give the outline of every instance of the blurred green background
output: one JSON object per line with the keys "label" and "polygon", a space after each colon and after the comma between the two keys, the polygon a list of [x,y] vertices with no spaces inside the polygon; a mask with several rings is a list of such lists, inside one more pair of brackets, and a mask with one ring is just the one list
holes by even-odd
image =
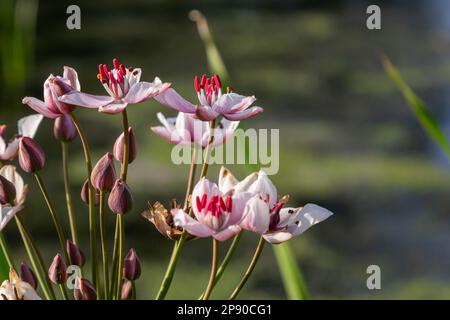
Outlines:
{"label": "blurred green background", "polygon": [[[378,1],[382,11],[382,31],[369,31],[365,24],[368,1],[270,0],[164,1],[127,0],[69,1],[2,0],[0,7],[1,23],[1,43],[0,123],[8,124],[11,134],[18,118],[32,112],[19,102],[24,95],[42,97],[42,83],[50,73],[61,74],[64,64],[77,68],[84,91],[103,95],[103,89],[96,78],[98,63],[110,63],[114,56],[128,65],[143,67],[143,80],[152,80],[154,76],[173,83],[181,94],[194,100],[193,75],[208,72],[204,49],[194,24],[186,17],[191,9],[200,9],[208,19],[217,44],[227,65],[237,92],[256,95],[265,113],[246,122],[246,127],[280,128],[280,173],[272,178],[281,194],[290,193],[292,204],[319,203],[335,213],[332,218],[291,242],[313,298],[450,298],[450,223],[449,208],[450,177],[448,161],[425,135],[380,64],[380,53],[388,54],[412,86],[425,99],[450,136],[450,4],[447,0],[411,1]],[[156,112],[174,115],[172,110],[151,101],[127,109],[138,138],[138,158],[129,168],[129,183],[135,195],[135,208],[126,218],[126,248],[135,247],[144,264],[143,276],[138,283],[139,298],[154,298],[173,244],[159,235],[151,225],[140,216],[148,201],[160,201],[166,204],[174,197],[182,200],[188,167],[173,165],[170,160],[171,144],[149,133],[149,127],[157,124]],[[210,241],[195,241],[188,244],[182,254],[169,298],[195,298],[205,287],[209,273]],[[31,192],[23,216],[45,253],[48,263],[58,249],[55,235],[46,209],[32,177],[24,176],[30,185]],[[272,250],[266,248],[253,276],[239,298],[253,299],[284,299],[285,295]],[[95,160],[110,150],[121,129],[121,117],[103,115],[91,110],[78,110],[78,114],[88,135]],[[62,217],[66,218],[59,145],[53,140],[51,120],[45,120],[36,138],[45,148],[48,161],[43,173]],[[88,253],[87,230],[87,208],[77,199],[85,173],[80,142],[76,140],[70,147],[72,189],[75,196],[84,252]],[[220,286],[213,292],[213,298],[225,298],[236,284],[251,256],[258,237],[247,233]],[[366,287],[366,267],[372,264],[380,265],[382,272],[382,290],[369,291]],[[66,7],[75,3],[81,7],[82,29],[71,31],[66,28]],[[17,257],[27,258],[13,222],[5,229],[6,237]],[[248,172],[246,167],[232,167],[240,178]],[[112,236],[114,218],[111,214],[108,224]],[[210,177],[217,177],[218,167],[210,171]]]}

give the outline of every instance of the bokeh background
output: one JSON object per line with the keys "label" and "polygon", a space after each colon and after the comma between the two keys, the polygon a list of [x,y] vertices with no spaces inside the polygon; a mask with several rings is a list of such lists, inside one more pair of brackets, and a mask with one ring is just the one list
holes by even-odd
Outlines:
{"label": "bokeh background", "polygon": [[[336,0],[332,1],[308,0],[170,1],[128,0],[70,1],[2,0],[0,5],[1,27],[1,89],[0,122],[7,124],[11,134],[18,118],[32,112],[19,102],[24,95],[42,97],[42,84],[49,73],[61,74],[63,64],[76,67],[84,90],[102,95],[103,89],[96,79],[97,65],[117,57],[126,64],[143,67],[143,79],[151,81],[155,75],[172,82],[184,96],[194,99],[192,80],[194,75],[208,72],[204,49],[195,26],[187,17],[191,9],[199,9],[205,14],[231,76],[233,86],[238,92],[256,95],[265,113],[245,123],[247,127],[280,128],[280,173],[272,178],[281,193],[290,193],[293,203],[315,202],[333,210],[334,216],[291,242],[307,283],[312,298],[365,299],[392,298],[450,298],[450,177],[448,159],[430,142],[381,66],[380,55],[386,53],[402,72],[407,80],[424,99],[450,136],[450,4],[447,0],[397,1],[377,1],[382,11],[382,30],[370,31],[365,26],[367,1]],[[170,160],[171,144],[149,133],[149,127],[157,124],[156,112],[174,115],[173,111],[152,101],[129,107],[129,116],[138,136],[138,158],[129,169],[129,181],[135,196],[135,208],[126,218],[126,248],[135,247],[144,265],[143,275],[138,284],[139,298],[154,298],[169,257],[172,243],[161,237],[149,223],[140,216],[148,201],[160,201],[166,204],[174,197],[182,200],[188,167],[173,165]],[[182,254],[169,298],[193,298],[203,290],[209,276],[210,241],[189,242]],[[55,235],[46,209],[31,177],[25,176],[31,190],[26,210],[22,213],[49,262],[58,249]],[[240,297],[252,299],[286,298],[272,249],[267,246],[254,274]],[[121,129],[121,117],[103,115],[91,110],[78,110],[78,114],[87,132],[95,160],[110,149]],[[42,174],[49,185],[60,216],[66,218],[59,145],[53,138],[51,120],[45,120],[36,138],[45,148],[48,160]],[[78,222],[83,235],[83,249],[88,253],[87,210],[78,197],[85,173],[80,143],[77,139],[70,147],[72,189],[76,201]],[[246,235],[213,298],[225,298],[234,287],[250,258],[257,240],[255,235]],[[373,263],[382,268],[382,290],[369,291],[366,287],[366,267]],[[80,5],[82,14],[82,30],[69,31],[66,27],[66,7],[71,4]],[[12,223],[6,230],[6,237],[17,257],[27,259],[17,231]],[[107,225],[112,235],[114,218],[111,213]],[[247,168],[236,168],[238,177],[247,174]],[[219,171],[216,167],[209,174],[213,178]]]}

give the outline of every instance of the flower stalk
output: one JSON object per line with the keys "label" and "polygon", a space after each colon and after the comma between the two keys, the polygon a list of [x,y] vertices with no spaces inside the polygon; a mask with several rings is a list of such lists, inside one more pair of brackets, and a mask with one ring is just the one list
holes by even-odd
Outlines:
{"label": "flower stalk", "polygon": [[13,262],[9,251],[9,249],[6,242],[4,237],[3,232],[0,232],[0,246],[8,264],[9,268],[15,269],[14,268]]}
{"label": "flower stalk", "polygon": [[203,296],[203,300],[208,300],[211,294],[212,290],[213,289],[216,276],[217,268],[218,248],[218,240],[214,239],[212,241],[212,254],[211,271],[209,281],[207,287]]}
{"label": "flower stalk", "polygon": [[105,228],[105,202],[106,194],[105,190],[100,192],[99,209],[100,237],[101,243],[101,248],[102,252],[104,283],[103,282],[104,288],[104,298],[107,299],[109,292],[109,274],[107,250]]}
{"label": "flower stalk", "polygon": [[63,170],[63,174],[65,193],[66,202],[67,206],[67,210],[71,232],[71,236],[73,243],[78,244],[78,240],[77,231],[76,221],[74,216],[72,196],[70,190],[69,176],[68,167],[68,147],[69,147],[67,142],[61,141],[62,153]]}

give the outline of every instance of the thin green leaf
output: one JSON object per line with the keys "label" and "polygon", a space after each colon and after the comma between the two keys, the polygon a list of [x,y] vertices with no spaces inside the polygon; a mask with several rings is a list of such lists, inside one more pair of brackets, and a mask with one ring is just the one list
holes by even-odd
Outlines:
{"label": "thin green leaf", "polygon": [[429,109],[425,104],[413,91],[403,79],[399,71],[395,68],[387,57],[383,57],[382,62],[387,74],[395,83],[402,93],[411,108],[411,109],[418,120],[430,138],[435,141],[450,159],[450,145],[449,141],[444,134]]}
{"label": "thin green leaf", "polygon": [[[308,296],[306,286],[300,268],[297,263],[292,250],[288,243],[284,243],[284,244],[272,246],[274,250],[279,270],[280,270],[288,298],[292,300],[306,299]],[[201,39],[205,47],[208,63],[211,71],[217,74],[221,77],[222,83],[225,87],[229,85],[230,79],[226,66],[214,41],[212,36],[206,19],[200,11],[196,10],[192,10],[189,15],[190,19],[195,22]],[[250,170],[253,171],[259,170],[257,165],[247,164]],[[249,147],[246,143],[245,158],[249,160]],[[243,128],[242,121],[240,127]]]}
{"label": "thin green leaf", "polygon": [[8,264],[5,256],[4,255],[2,250],[0,250],[0,283],[4,280],[8,278],[8,274],[9,270]]}
{"label": "thin green leaf", "polygon": [[309,298],[309,294],[307,289],[300,269],[297,264],[295,256],[291,247],[287,241],[283,243],[278,245],[273,245],[274,252],[277,259],[282,278],[286,293],[290,300],[304,300]]}

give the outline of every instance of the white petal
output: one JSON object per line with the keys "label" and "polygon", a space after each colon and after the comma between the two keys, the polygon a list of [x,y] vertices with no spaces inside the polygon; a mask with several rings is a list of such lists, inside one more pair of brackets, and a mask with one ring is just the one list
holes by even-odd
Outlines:
{"label": "white petal", "polygon": [[43,115],[39,114],[33,114],[35,115],[31,115],[21,118],[18,122],[18,131],[19,135],[29,137],[33,139],[41,122],[43,118]]}
{"label": "white petal", "polygon": [[294,236],[292,234],[288,232],[280,231],[281,232],[277,232],[265,234],[263,235],[264,239],[270,243],[274,244],[278,244],[289,240]]}
{"label": "white petal", "polygon": [[266,173],[262,170],[261,169],[258,173],[258,177],[256,181],[248,188],[248,191],[253,193],[256,194],[260,194],[264,199],[268,194],[269,198],[269,204],[270,208],[274,208],[272,207],[276,204],[277,198],[277,189],[268,177]]}
{"label": "white petal", "polygon": [[234,176],[226,167],[222,166],[219,175],[218,184],[220,191],[224,194],[228,193],[231,189],[235,187],[235,185],[239,182]]}
{"label": "white petal", "polygon": [[333,213],[326,209],[317,205],[313,204],[306,204],[299,212],[297,218],[293,223],[288,226],[288,231],[292,233],[295,236],[300,235],[314,225],[325,220],[330,217]]}
{"label": "white petal", "polygon": [[251,198],[246,204],[245,211],[243,216],[243,220],[241,221],[240,226],[245,229],[259,234],[263,234],[267,232],[270,224],[270,216],[269,209],[266,203],[257,195]]}

